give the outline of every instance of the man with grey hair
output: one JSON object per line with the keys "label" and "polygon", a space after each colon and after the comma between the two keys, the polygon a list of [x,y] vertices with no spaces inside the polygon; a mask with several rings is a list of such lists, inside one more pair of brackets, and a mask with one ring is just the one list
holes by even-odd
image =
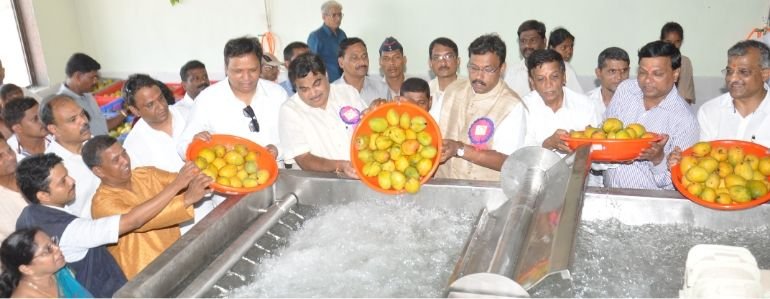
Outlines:
{"label": "man with grey hair", "polygon": [[728,92],[705,103],[699,108],[697,116],[700,124],[700,140],[734,139],[749,141],[761,144],[766,147],[770,147],[770,93],[768,93],[769,86],[765,83],[770,77],[770,48],[763,43],[752,40],[740,41],[730,48],[727,53],[728,59],[726,67],[723,71]]}
{"label": "man with grey hair", "polygon": [[307,43],[311,51],[321,56],[321,57],[327,67],[328,78],[331,83],[341,77],[341,70],[337,61],[339,49],[339,45],[341,41],[347,38],[346,33],[339,27],[343,16],[341,4],[333,0],[325,2],[321,7],[322,16],[324,23],[320,28],[310,33]]}

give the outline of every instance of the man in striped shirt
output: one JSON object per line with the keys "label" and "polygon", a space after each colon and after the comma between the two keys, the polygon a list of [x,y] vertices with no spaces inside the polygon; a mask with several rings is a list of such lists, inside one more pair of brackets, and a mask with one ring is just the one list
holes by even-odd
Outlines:
{"label": "man in striped shirt", "polygon": [[639,66],[636,80],[630,78],[619,85],[605,113],[605,118],[619,118],[624,124],[637,123],[644,125],[647,131],[662,134],[663,138],[646,150],[633,162],[621,164],[617,168],[608,169],[605,176],[605,186],[616,188],[651,189],[673,189],[670,172],[664,159],[676,147],[687,148],[698,141],[699,126],[685,99],[680,96],[675,86],[679,73],[681,62],[681,54],[674,45],[659,40],[648,44],[639,50]]}

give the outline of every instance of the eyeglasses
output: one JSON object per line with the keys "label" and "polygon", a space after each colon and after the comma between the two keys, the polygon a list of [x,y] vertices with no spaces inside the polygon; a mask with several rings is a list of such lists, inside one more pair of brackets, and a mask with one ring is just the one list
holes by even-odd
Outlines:
{"label": "eyeglasses", "polygon": [[487,74],[492,74],[496,73],[499,69],[499,67],[495,67],[489,66],[482,68],[472,64],[468,64],[467,66],[469,73],[477,73],[482,71]]}
{"label": "eyeglasses", "polygon": [[[721,71],[723,75],[727,76],[731,76],[736,73],[741,77],[743,78],[747,78],[751,76],[753,74],[753,70],[744,68],[734,70],[730,68],[726,68]],[[763,70],[767,68],[764,68],[760,67]]]}
{"label": "eyeglasses", "polygon": [[254,112],[251,106],[247,106],[243,109],[243,113],[245,117],[250,118],[249,129],[253,132],[259,132],[260,130],[259,124]]}
{"label": "eyeglasses", "polygon": [[58,237],[54,236],[53,235],[50,239],[51,242],[46,245],[42,248],[40,253],[34,256],[33,258],[48,256],[54,253],[59,247],[59,241]]}
{"label": "eyeglasses", "polygon": [[452,53],[447,53],[449,54],[439,55],[432,55],[430,58],[431,60],[436,62],[439,61],[449,61],[454,60],[458,57],[456,55]]}

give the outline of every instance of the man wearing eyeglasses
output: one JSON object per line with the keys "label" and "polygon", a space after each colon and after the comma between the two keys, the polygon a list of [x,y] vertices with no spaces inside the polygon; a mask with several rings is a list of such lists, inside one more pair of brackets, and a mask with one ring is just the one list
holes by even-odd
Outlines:
{"label": "man wearing eyeglasses", "polygon": [[[529,81],[529,76],[526,64],[526,60],[532,52],[546,48],[546,28],[544,24],[536,20],[529,20],[522,23],[517,30],[518,42],[520,53],[523,58],[518,64],[514,65],[508,69],[504,76],[506,84],[512,89],[521,97],[525,96],[532,91]],[[566,76],[566,86],[574,91],[582,94],[584,92],[577,78],[575,71],[568,62],[565,62]]]}
{"label": "man wearing eyeglasses", "polygon": [[497,35],[483,35],[472,42],[468,49],[470,58],[468,64],[469,82],[464,84],[451,84],[445,91],[440,123],[440,127],[444,138],[441,156],[442,165],[438,168],[437,177],[446,178],[495,181],[500,179],[500,169],[507,156],[522,146],[526,132],[525,109],[519,97],[501,80],[501,74],[505,72],[506,45]]}
{"label": "man wearing eyeglasses", "polygon": [[349,146],[352,134],[361,118],[362,111],[367,107],[354,88],[346,84],[330,84],[326,75],[325,65],[319,55],[311,53],[306,53],[299,56],[290,64],[289,77],[298,92],[282,105],[280,113],[280,132],[284,150],[284,158],[293,160],[304,170],[326,172],[334,172],[341,176],[357,178],[356,172],[349,160]]}
{"label": "man wearing eyeglasses", "polygon": [[676,148],[687,148],[697,142],[699,129],[697,120],[691,111],[689,105],[679,94],[675,86],[679,73],[681,59],[679,51],[674,45],[661,41],[655,41],[647,44],[638,51],[639,67],[636,79],[628,79],[619,85],[605,113],[605,118],[617,118],[624,124],[637,123],[642,124],[648,132],[654,132],[662,135],[662,140],[651,143],[651,147],[643,151],[634,161],[626,163],[615,163],[616,168],[611,168],[605,171],[604,186],[612,188],[622,188],[664,190],[672,190],[671,174],[664,158]]}
{"label": "man wearing eyeglasses", "polygon": [[341,77],[342,72],[337,62],[340,43],[347,38],[346,34],[340,27],[343,15],[342,10],[342,5],[333,0],[322,3],[321,10],[324,24],[318,29],[310,33],[307,40],[307,43],[313,53],[317,53],[323,58],[324,62],[327,66],[327,71],[331,83]]}
{"label": "man wearing eyeglasses", "polygon": [[431,108],[429,112],[437,123],[440,121],[441,111],[443,104],[443,100],[444,92],[448,86],[454,82],[460,82],[457,84],[463,84],[467,83],[467,78],[458,76],[458,68],[461,61],[458,55],[458,48],[455,42],[448,38],[440,37],[431,42],[429,46],[429,62],[430,68],[435,76],[429,83],[432,100]]}
{"label": "man wearing eyeglasses", "polygon": [[619,84],[629,78],[629,71],[630,59],[626,51],[617,47],[609,47],[602,51],[598,57],[598,65],[595,71],[596,76],[600,83],[600,86],[588,92],[587,95],[594,104],[598,113],[603,115],[613,96]]}
{"label": "man wearing eyeglasses", "polygon": [[241,37],[227,41],[224,52],[227,78],[212,85],[203,91],[196,100],[190,118],[177,146],[177,151],[183,158],[186,154],[187,147],[194,137],[205,141],[210,140],[211,134],[225,134],[234,135],[248,139],[265,147],[274,157],[279,158],[279,151],[278,116],[280,107],[287,98],[286,91],[279,85],[268,80],[260,79],[261,70],[262,48],[256,38],[250,37]]}
{"label": "man wearing eyeglasses", "polygon": [[762,42],[751,40],[745,40],[737,43],[727,51],[728,61],[726,67],[723,71],[728,92],[705,103],[700,107],[697,115],[700,126],[700,140],[736,139],[759,143],[766,147],[770,147],[770,87],[765,83],[770,77],[770,48]]}

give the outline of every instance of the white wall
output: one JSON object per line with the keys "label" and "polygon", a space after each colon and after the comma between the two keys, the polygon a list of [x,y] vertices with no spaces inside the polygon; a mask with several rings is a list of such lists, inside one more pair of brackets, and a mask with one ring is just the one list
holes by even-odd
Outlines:
{"label": "white wall", "polygon": [[[591,82],[598,52],[609,46],[619,46],[627,50],[635,61],[636,51],[644,44],[658,38],[660,27],[667,21],[676,20],[686,29],[683,51],[693,62],[696,77],[718,77],[726,62],[726,49],[747,35],[752,28],[763,26],[770,5],[767,0],[648,0],[644,1],[588,0],[581,1],[559,0],[524,1],[494,0],[461,1],[457,0],[360,0],[354,1],[338,0],[344,7],[343,28],[349,36],[358,36],[367,42],[372,60],[370,72],[377,73],[377,50],[382,40],[389,35],[397,37],[404,46],[408,62],[408,74],[427,74],[427,46],[437,36],[448,36],[458,43],[463,61],[467,61],[467,46],[476,36],[497,31],[507,43],[509,50],[508,61],[519,60],[515,31],[522,21],[533,18],[543,21],[549,30],[557,26],[565,26],[577,39],[573,65],[584,82]],[[61,40],[66,38],[65,47],[46,51],[54,53],[51,61],[68,56],[82,40],[80,51],[90,54],[102,64],[103,74],[123,77],[133,72],[145,72],[168,81],[178,81],[178,69],[188,59],[198,59],[204,62],[215,79],[223,76],[222,48],[227,39],[247,34],[256,35],[267,31],[264,1],[242,0],[184,0],[172,7],[167,0],[104,1],[100,0],[34,0],[37,5],[55,7],[47,10],[66,15],[74,12],[78,30],[72,30],[67,23],[56,37],[44,36],[44,47],[58,47]],[[272,30],[280,39],[275,53],[281,53],[283,46],[294,40],[305,41],[309,32],[321,26],[320,7],[324,0],[266,0],[271,6]],[[49,14],[40,23],[51,29],[59,26],[60,17]],[[63,67],[59,62],[50,64],[50,68]]]}

